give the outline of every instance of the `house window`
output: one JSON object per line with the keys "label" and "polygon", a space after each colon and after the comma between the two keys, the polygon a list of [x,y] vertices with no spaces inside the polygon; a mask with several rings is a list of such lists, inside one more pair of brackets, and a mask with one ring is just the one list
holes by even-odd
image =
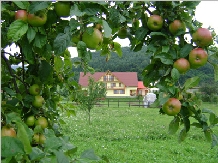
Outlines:
{"label": "house window", "polygon": [[114,90],[114,94],[125,94],[125,90],[121,89],[123,90]]}
{"label": "house window", "polygon": [[119,87],[121,87],[121,83],[119,83]]}
{"label": "house window", "polygon": [[110,75],[106,75],[103,77],[103,81],[114,81],[114,76]]}
{"label": "house window", "polygon": [[111,83],[111,88],[116,87],[116,83]]}

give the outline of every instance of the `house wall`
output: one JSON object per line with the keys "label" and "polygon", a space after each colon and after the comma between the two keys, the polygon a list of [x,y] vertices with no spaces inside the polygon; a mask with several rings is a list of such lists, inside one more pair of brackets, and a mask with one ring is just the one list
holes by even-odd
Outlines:
{"label": "house wall", "polygon": [[131,96],[130,93],[131,91],[133,95],[134,93],[136,96],[137,91],[137,87],[124,87],[126,88],[121,88],[125,90],[125,93],[124,94],[120,94],[120,93],[118,94],[114,94],[114,90],[118,90],[116,91],[119,92],[120,89],[114,89],[116,88],[112,89],[107,89],[107,93],[106,96],[116,96],[120,97]]}

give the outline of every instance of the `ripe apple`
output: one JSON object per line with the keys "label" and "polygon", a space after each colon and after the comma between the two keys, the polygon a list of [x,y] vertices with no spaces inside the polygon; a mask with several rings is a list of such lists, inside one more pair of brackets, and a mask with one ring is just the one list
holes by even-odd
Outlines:
{"label": "ripe apple", "polygon": [[2,136],[16,137],[16,130],[15,132],[14,128],[9,127],[5,126],[3,126],[1,130],[1,136],[4,137]]}
{"label": "ripe apple", "polygon": [[40,93],[40,88],[38,84],[33,84],[31,87],[30,85],[29,92],[31,95],[39,95]]}
{"label": "ripe apple", "polygon": [[[93,33],[89,34],[86,30],[83,34],[82,37],[82,41],[86,43],[87,47],[88,48],[94,50],[99,48],[99,45],[100,47],[103,41],[103,38],[102,34],[98,29],[94,28],[93,29]],[[93,27],[89,27],[87,28],[91,28]]]}
{"label": "ripe apple", "polygon": [[46,118],[44,117],[40,117],[36,120],[35,121],[35,125],[40,125],[42,129],[44,129],[48,127],[48,122]]}
{"label": "ripe apple", "polygon": [[180,20],[174,20],[174,21],[170,23],[169,27],[169,31],[173,34],[176,35],[180,32],[185,32],[186,28],[186,27],[185,23]]}
{"label": "ripe apple", "polygon": [[19,11],[15,12],[15,20],[21,19],[22,20],[26,22],[27,22],[27,20],[28,14],[26,10],[17,10]]}
{"label": "ripe apple", "polygon": [[45,135],[43,134],[34,134],[33,137],[33,141],[37,144],[44,144],[46,139]]}
{"label": "ripe apple", "polygon": [[173,65],[173,67],[177,69],[181,74],[185,74],[190,68],[190,64],[188,60],[184,58],[179,58],[181,59],[176,60]]}
{"label": "ripe apple", "polygon": [[192,38],[193,40],[196,44],[197,45],[201,47],[204,47],[210,45],[212,42],[212,35],[210,31],[208,29],[204,28],[198,28],[197,31],[196,31],[192,34]]}
{"label": "ripe apple", "polygon": [[163,18],[161,16],[157,15],[151,15],[148,19],[147,24],[148,28],[153,31],[156,31],[161,29],[163,25]]}
{"label": "ripe apple", "polygon": [[204,49],[200,48],[196,48],[192,50],[189,54],[189,60],[191,68],[196,69],[206,64],[207,63],[208,55],[206,51]]}
{"label": "ripe apple", "polygon": [[70,2],[58,1],[60,2],[56,2],[54,8],[55,11],[58,16],[62,17],[66,17],[70,16],[70,11],[71,5],[70,7]]}
{"label": "ripe apple", "polygon": [[126,27],[121,27],[118,32],[117,34],[120,39],[125,39],[127,36],[127,31]]}
{"label": "ripe apple", "polygon": [[36,97],[35,95],[34,101],[32,103],[33,106],[37,108],[43,107],[42,106],[44,102],[44,98],[42,96],[38,95]]}
{"label": "ripe apple", "polygon": [[41,12],[37,12],[36,14],[28,14],[28,18],[27,19],[29,24],[34,27],[38,27],[42,26],[46,23],[47,19],[47,15],[43,12],[39,11]]}
{"label": "ripe apple", "polygon": [[34,126],[35,122],[35,117],[32,115],[28,117],[27,116],[26,123],[28,126]]}
{"label": "ripe apple", "polygon": [[181,108],[181,102],[176,98],[169,98],[167,102],[164,104],[162,108],[165,113],[170,116],[172,116],[176,115],[180,112]]}

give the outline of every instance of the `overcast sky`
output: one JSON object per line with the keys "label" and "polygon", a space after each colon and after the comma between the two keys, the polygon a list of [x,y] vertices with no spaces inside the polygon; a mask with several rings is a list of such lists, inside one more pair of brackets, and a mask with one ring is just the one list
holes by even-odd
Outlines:
{"label": "overcast sky", "polygon": [[[203,23],[203,26],[201,27],[208,28],[210,26],[214,28],[217,35],[218,35],[218,1],[201,1],[199,5],[196,8],[196,18],[198,21]],[[123,46],[129,46],[129,40],[127,39],[115,39],[115,41],[120,43],[122,47]],[[76,57],[78,55],[77,52],[76,48],[69,48],[72,57]],[[7,48],[7,52],[10,52],[9,48]],[[11,49],[14,49],[16,47],[11,47]]]}

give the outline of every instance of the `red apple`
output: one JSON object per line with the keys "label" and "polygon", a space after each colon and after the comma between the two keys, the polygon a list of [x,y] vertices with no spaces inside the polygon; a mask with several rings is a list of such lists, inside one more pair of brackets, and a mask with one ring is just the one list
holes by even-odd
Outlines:
{"label": "red apple", "polygon": [[38,27],[42,26],[46,23],[47,19],[47,15],[46,14],[42,12],[39,12],[35,14],[28,14],[28,18],[26,19],[28,19],[28,23],[32,26],[34,27]]}
{"label": "red apple", "polygon": [[188,60],[184,58],[179,58],[181,59],[176,60],[173,65],[174,69],[175,68],[182,74],[186,73],[190,68],[190,64]]}
{"label": "red apple", "polygon": [[212,35],[210,31],[208,29],[204,28],[198,28],[197,31],[192,34],[192,38],[193,40],[196,44],[197,45],[201,47],[209,46],[212,42]]}
{"label": "red apple", "polygon": [[189,54],[189,60],[191,68],[196,69],[206,64],[207,63],[208,55],[206,51],[204,49],[200,48],[196,48],[192,50]]}
{"label": "red apple", "polygon": [[26,10],[17,10],[19,11],[15,12],[15,20],[18,20],[19,19],[24,21],[27,22],[27,16],[28,14]]}
{"label": "red apple", "polygon": [[185,32],[186,28],[186,27],[185,23],[180,20],[175,20],[171,23],[170,23],[169,27],[169,31],[173,34],[176,35],[180,32]]}

